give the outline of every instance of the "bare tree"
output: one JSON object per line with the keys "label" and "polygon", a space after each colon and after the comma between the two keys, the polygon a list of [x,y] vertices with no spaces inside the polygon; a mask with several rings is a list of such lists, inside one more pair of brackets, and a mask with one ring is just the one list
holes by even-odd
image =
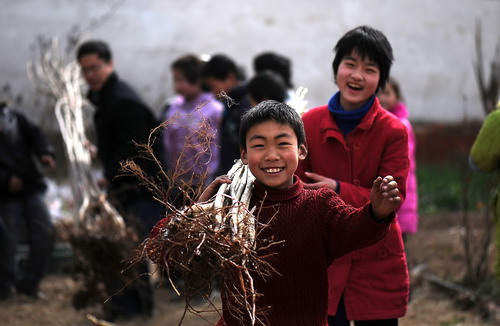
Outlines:
{"label": "bare tree", "polygon": [[123,277],[125,281],[138,276],[132,268],[123,273],[122,261],[129,258],[131,251],[139,245],[137,236],[134,230],[126,226],[123,218],[108,201],[106,193],[99,188],[91,170],[91,154],[85,133],[83,114],[84,101],[81,95],[80,87],[82,83],[80,69],[77,63],[68,59],[66,55],[60,51],[60,44],[56,38],[47,41],[39,38],[39,55],[28,64],[28,76],[37,90],[54,98],[56,102],[54,109],[61,134],[64,141],[69,169],[69,174],[74,201],[74,210],[73,219],[60,224],[66,232],[64,234],[72,245],[78,270],[77,277],[82,286],[73,299],[74,307],[81,308],[98,302],[103,303],[105,299],[114,294],[104,289],[101,285],[104,279]]}

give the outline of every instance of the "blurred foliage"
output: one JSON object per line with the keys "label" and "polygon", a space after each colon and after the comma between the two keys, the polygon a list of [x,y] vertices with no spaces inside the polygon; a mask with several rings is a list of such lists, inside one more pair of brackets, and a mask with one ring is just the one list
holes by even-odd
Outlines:
{"label": "blurred foliage", "polygon": [[[496,174],[487,174],[471,170],[466,159],[461,160],[456,160],[447,164],[421,164],[417,166],[417,172],[419,200],[419,211],[422,213],[430,213],[446,211],[460,211],[464,209],[471,211],[481,210],[486,205],[490,205],[497,182],[497,178]],[[462,200],[466,196],[468,202]]]}

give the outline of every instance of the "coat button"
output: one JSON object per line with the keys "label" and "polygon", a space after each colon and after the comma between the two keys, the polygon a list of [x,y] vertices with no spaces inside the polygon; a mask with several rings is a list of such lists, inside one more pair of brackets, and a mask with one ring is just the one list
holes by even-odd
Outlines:
{"label": "coat button", "polygon": [[360,180],[358,179],[354,179],[353,182],[354,185],[359,186],[360,184]]}
{"label": "coat button", "polygon": [[384,248],[379,248],[376,252],[376,257],[380,259],[386,258],[388,255],[389,254],[387,248],[383,247]]}
{"label": "coat button", "polygon": [[361,144],[362,145],[360,141],[355,141],[353,144],[353,149],[358,150],[362,149],[361,148]]}

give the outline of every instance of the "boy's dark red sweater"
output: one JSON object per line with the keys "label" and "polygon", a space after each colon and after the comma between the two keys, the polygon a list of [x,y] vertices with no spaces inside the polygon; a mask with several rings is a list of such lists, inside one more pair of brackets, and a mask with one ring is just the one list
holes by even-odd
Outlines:
{"label": "boy's dark red sweater", "polygon": [[[255,183],[250,207],[256,206],[264,208],[257,214],[260,222],[270,224],[259,235],[260,239],[274,238],[275,241],[285,241],[271,248],[277,254],[269,261],[278,273],[264,279],[253,274],[255,290],[262,295],[257,301],[257,307],[270,307],[263,321],[263,325],[282,326],[323,326],[327,325],[327,311],[328,289],[327,268],[334,259],[347,253],[370,245],[382,238],[389,229],[393,216],[384,223],[378,223],[372,218],[370,203],[358,209],[346,205],[335,192],[329,189],[311,190],[304,189],[301,181],[297,177],[291,187],[282,190],[272,189]],[[218,325],[234,326],[243,324],[224,309],[223,318]],[[223,306],[226,297],[223,292]],[[250,325],[249,320],[242,325]]]}

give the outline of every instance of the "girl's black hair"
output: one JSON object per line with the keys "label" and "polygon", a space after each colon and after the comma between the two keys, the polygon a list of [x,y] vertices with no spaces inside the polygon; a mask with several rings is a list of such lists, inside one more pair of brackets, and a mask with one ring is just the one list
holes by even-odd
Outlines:
{"label": "girl's black hair", "polygon": [[380,72],[380,79],[377,87],[377,91],[383,87],[388,80],[392,63],[394,59],[391,45],[385,35],[380,31],[368,26],[360,26],[346,33],[337,43],[334,50],[335,50],[336,54],[332,64],[334,75],[336,80],[339,65],[344,57],[355,52],[363,59],[367,57],[378,65]]}
{"label": "girl's black hair", "polygon": [[202,60],[195,55],[189,54],[179,58],[172,63],[171,68],[181,71],[190,84],[195,84],[200,82],[201,78],[202,71],[204,63]]}
{"label": "girl's black hair", "polygon": [[217,54],[212,57],[205,65],[202,73],[203,77],[210,77],[214,78],[218,80],[224,80],[228,77],[230,73],[234,73],[236,77],[239,76],[238,68],[235,62],[229,57],[225,55],[221,54]]}
{"label": "girl's black hair", "polygon": [[291,107],[284,103],[272,100],[268,100],[260,103],[246,112],[243,116],[241,120],[239,139],[241,147],[246,150],[246,137],[249,130],[257,124],[269,121],[273,121],[283,125],[288,125],[293,129],[297,137],[298,143],[299,146],[305,144],[305,132],[302,120],[298,113]]}

